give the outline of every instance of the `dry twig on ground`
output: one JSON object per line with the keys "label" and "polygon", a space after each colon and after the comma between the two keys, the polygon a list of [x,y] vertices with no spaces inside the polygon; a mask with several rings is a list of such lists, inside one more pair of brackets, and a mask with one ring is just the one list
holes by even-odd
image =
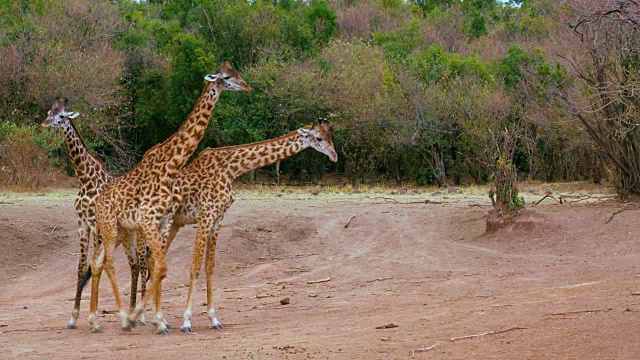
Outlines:
{"label": "dry twig on ground", "polygon": [[612,214],[605,223],[605,224],[609,224],[607,223],[611,222],[615,215],[624,211],[628,209],[626,208],[631,205],[634,206],[636,204],[628,202],[630,203],[626,203],[621,209],[617,210],[614,212]]}
{"label": "dry twig on ground", "polygon": [[376,329],[386,329],[399,327],[400,326],[394,323],[388,323],[390,324],[380,325],[382,326],[377,326]]}
{"label": "dry twig on ground", "polygon": [[327,282],[331,280],[331,277],[326,278],[312,281],[308,281],[307,284],[314,284]]}
{"label": "dry twig on ground", "polygon": [[353,215],[352,215],[344,225],[344,228],[348,228],[348,227],[350,223],[356,216],[356,214],[355,214]]}
{"label": "dry twig on ground", "polygon": [[551,198],[557,202],[558,202],[561,204],[563,204],[562,197],[559,199],[553,196],[553,194],[551,191],[547,191],[545,195],[539,200],[532,205],[535,206],[537,205],[547,198]]}
{"label": "dry twig on ground", "polygon": [[439,343],[437,343],[431,346],[414,349],[412,351],[412,358],[415,357],[415,353],[418,352],[425,352],[434,349],[437,345],[438,347]]}
{"label": "dry twig on ground", "polygon": [[572,311],[553,313],[549,313],[545,315],[553,316],[557,316],[573,314],[584,313],[603,312],[613,310],[613,308],[609,308],[605,309],[589,309]]}
{"label": "dry twig on ground", "polygon": [[450,341],[455,341],[459,340],[472,338],[490,335],[498,334],[507,332],[515,330],[520,330],[529,329],[526,327],[512,327],[507,329],[496,331],[491,331],[483,333],[477,334],[468,335],[460,337],[455,337],[450,339]]}

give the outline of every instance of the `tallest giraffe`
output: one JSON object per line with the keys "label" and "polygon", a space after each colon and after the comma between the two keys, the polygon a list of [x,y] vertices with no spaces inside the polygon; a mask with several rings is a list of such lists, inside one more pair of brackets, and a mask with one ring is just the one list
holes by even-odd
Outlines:
{"label": "tallest giraffe", "polygon": [[[170,138],[148,150],[139,164],[129,172],[114,181],[103,194],[98,197],[96,208],[97,230],[104,243],[104,264],[96,254],[92,261],[92,269],[97,269],[93,275],[90,320],[94,332],[101,332],[97,319],[98,289],[102,267],[106,271],[113,289],[122,322],[123,330],[129,331],[142,312],[149,298],[153,293],[155,301],[155,320],[160,334],[167,334],[166,326],[162,320],[161,303],[161,283],[166,273],[166,261],[160,237],[160,229],[167,227],[171,219],[166,215],[171,202],[177,200],[172,188],[173,181],[196,149],[210,121],[213,110],[222,91],[226,90],[247,92],[252,90],[228,62],[222,62],[220,72],[205,77],[207,84],[195,106],[185,122]],[[113,264],[113,250],[117,242],[119,232],[136,230],[144,238],[137,241],[145,241],[151,252],[151,284],[143,299],[130,316],[123,307],[117,286]]]}

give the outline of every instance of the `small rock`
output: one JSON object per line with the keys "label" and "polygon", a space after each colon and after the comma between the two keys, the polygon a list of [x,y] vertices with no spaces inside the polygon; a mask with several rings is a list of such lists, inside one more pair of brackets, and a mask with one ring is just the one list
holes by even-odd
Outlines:
{"label": "small rock", "polygon": [[286,305],[290,304],[290,299],[291,298],[287,297],[280,300],[281,305]]}
{"label": "small rock", "polygon": [[383,341],[390,341],[390,337],[384,337],[379,340]]}
{"label": "small rock", "polygon": [[23,306],[23,309],[28,309],[28,306]]}

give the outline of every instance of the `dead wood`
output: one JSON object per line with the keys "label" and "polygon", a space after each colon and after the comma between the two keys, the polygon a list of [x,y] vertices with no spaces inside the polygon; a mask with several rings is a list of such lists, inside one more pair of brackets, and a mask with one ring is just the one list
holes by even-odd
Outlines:
{"label": "dead wood", "polygon": [[611,222],[615,215],[616,215],[626,210],[627,210],[628,206],[633,205],[631,206],[635,206],[635,204],[633,203],[626,203],[621,209],[617,210],[614,212],[612,214],[605,223],[605,224],[609,224],[607,223]]}
{"label": "dead wood", "polygon": [[400,326],[394,323],[388,323],[390,324],[380,325],[382,326],[377,326],[376,329],[386,329],[399,327]]}
{"label": "dead wood", "polygon": [[431,346],[414,349],[412,351],[412,358],[415,357],[415,353],[418,352],[425,352],[434,349],[437,345],[438,347],[439,343],[437,343]]}
{"label": "dead wood", "polygon": [[331,281],[331,277],[326,278],[312,281],[308,281],[307,284],[313,284],[322,283],[326,282]]}
{"label": "dead wood", "polygon": [[608,308],[606,309],[588,309],[582,310],[570,311],[554,313],[549,313],[545,315],[554,316],[559,316],[573,314],[585,313],[602,312],[613,310],[613,308]]}
{"label": "dead wood", "polygon": [[459,340],[472,338],[490,335],[498,334],[516,330],[520,330],[529,329],[526,327],[512,327],[507,329],[496,331],[491,331],[483,333],[477,334],[468,335],[460,337],[455,337],[450,339],[450,341],[455,341]]}
{"label": "dead wood", "polygon": [[34,332],[47,331],[51,331],[55,329],[49,328],[44,328],[42,329],[17,329],[7,330],[3,331],[3,333],[16,332]]}
{"label": "dead wood", "polygon": [[547,198],[551,198],[557,202],[558,202],[563,205],[563,201],[561,196],[558,200],[558,198],[554,197],[552,192],[551,191],[547,191],[545,195],[543,197],[533,204],[533,206],[535,206],[537,205]]}
{"label": "dead wood", "polygon": [[348,228],[348,227],[350,223],[356,216],[356,214],[355,214],[353,215],[352,215],[344,225],[344,228]]}

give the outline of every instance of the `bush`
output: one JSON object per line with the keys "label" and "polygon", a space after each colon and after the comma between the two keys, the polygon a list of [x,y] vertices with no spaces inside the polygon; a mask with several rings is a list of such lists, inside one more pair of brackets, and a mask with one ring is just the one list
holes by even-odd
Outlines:
{"label": "bush", "polygon": [[40,131],[35,127],[20,127],[10,124],[1,124],[0,129],[0,185],[7,186],[17,186],[22,188],[33,189],[51,184],[53,179],[60,175],[60,171],[56,169],[56,163],[48,155],[59,143],[59,139],[47,132]]}

